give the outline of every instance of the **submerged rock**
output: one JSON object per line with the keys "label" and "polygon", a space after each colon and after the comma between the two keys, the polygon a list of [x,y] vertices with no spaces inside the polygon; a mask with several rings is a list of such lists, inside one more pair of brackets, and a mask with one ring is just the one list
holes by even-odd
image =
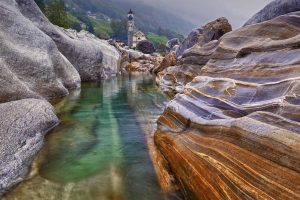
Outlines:
{"label": "submerged rock", "polygon": [[44,136],[48,131],[59,123],[59,121],[55,114],[52,106],[48,103],[46,101],[33,99],[26,99],[24,100],[14,101],[12,102],[0,104],[0,178],[0,196],[12,187],[23,180],[28,173],[28,169],[34,157],[41,148],[43,144],[43,140]]}
{"label": "submerged rock", "polygon": [[217,40],[226,33],[231,31],[232,27],[231,26],[226,18],[219,18],[205,25],[200,28],[193,30],[188,36],[179,46],[176,50],[176,55],[177,57],[181,57],[185,51],[186,50],[192,47],[196,44],[202,46],[207,43],[213,40]]}
{"label": "submerged rock", "polygon": [[282,15],[297,11],[300,11],[300,1],[298,0],[274,0],[266,6],[256,14],[250,19],[246,22],[244,26],[262,22],[272,19],[281,15]]}
{"label": "submerged rock", "polygon": [[[216,48],[206,65],[200,70],[199,75],[191,82],[183,87],[183,91],[171,101],[158,121],[158,129],[155,135],[156,144],[168,162],[171,170],[182,187],[187,197],[193,199],[300,199],[300,60],[300,34],[300,12],[288,14],[259,24],[247,26],[227,34],[220,39]],[[197,49],[190,50],[190,55],[203,53],[201,48]],[[194,60],[190,58],[184,62],[202,62],[202,57]]]}

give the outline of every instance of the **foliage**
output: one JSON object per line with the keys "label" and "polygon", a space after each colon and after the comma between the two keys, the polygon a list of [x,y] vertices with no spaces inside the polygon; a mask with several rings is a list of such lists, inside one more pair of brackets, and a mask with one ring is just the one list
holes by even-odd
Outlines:
{"label": "foliage", "polygon": [[[168,39],[176,38],[183,39],[183,36],[169,29],[170,28],[183,27],[185,31],[188,27],[184,25],[183,21],[178,19],[174,16],[170,16],[167,14],[146,6],[146,5],[138,3],[133,5],[127,0],[123,2],[118,0],[114,1],[108,0],[35,0],[40,7],[45,6],[45,13],[46,15],[52,23],[65,28],[71,28],[80,31],[82,28],[81,24],[84,24],[87,31],[88,31],[103,39],[107,39],[111,38],[125,42],[127,41],[127,21],[126,17],[128,9],[132,7],[136,14],[135,23],[137,28],[145,33],[152,32],[148,34],[148,39],[153,42],[156,48],[163,44],[164,46]],[[97,15],[97,19],[89,18],[86,13],[88,10]],[[112,18],[111,22],[107,21]],[[67,7],[65,6],[64,2],[66,3]]]}
{"label": "foliage", "polygon": [[125,42],[126,42],[127,38],[127,21],[125,20],[112,20],[110,24],[111,30],[112,30],[111,37],[114,39],[119,40]]}
{"label": "foliage", "polygon": [[45,10],[45,4],[44,0],[35,0],[35,2],[38,6],[43,13]]}
{"label": "foliage", "polygon": [[91,33],[92,33],[96,32],[94,30],[94,28],[92,24],[91,21],[88,21],[86,25],[86,30]]}
{"label": "foliage", "polygon": [[68,19],[69,20],[70,28],[71,28],[79,32],[80,31],[82,30],[80,22],[76,17],[69,13],[67,13]]}
{"label": "foliage", "polygon": [[[114,20],[120,20],[125,19],[130,8],[134,11],[136,15],[135,22],[138,29],[146,33],[151,32],[161,35],[165,35],[158,33],[159,26],[171,30],[173,30],[179,33],[186,34],[190,32],[194,26],[194,25],[185,20],[184,20],[177,16],[147,5],[143,1],[123,0],[64,0],[69,6],[69,11],[75,8],[77,12],[85,13],[88,11],[90,11],[98,16],[104,15]],[[51,0],[44,0],[49,1]]]}
{"label": "foliage", "polygon": [[165,45],[167,43],[168,39],[166,36],[158,35],[154,33],[149,32],[147,35],[147,39],[153,43],[156,49],[159,49],[159,47],[161,48],[162,46],[160,45]]}
{"label": "foliage", "polygon": [[91,21],[95,31],[94,31],[96,36],[102,39],[109,39],[111,34],[112,34],[112,30],[109,22],[104,20],[94,19],[90,19],[90,21]]}
{"label": "foliage", "polygon": [[46,6],[45,13],[49,20],[54,24],[61,27],[68,28],[70,27],[70,21],[67,14],[65,5],[63,1],[64,0],[55,0]]}
{"label": "foliage", "polygon": [[178,38],[181,42],[184,38],[184,36],[173,31],[165,28],[159,27],[158,31],[157,32],[158,35],[162,35],[166,36],[169,40],[174,38]]}
{"label": "foliage", "polygon": [[80,24],[80,22],[84,24],[85,24],[86,28],[85,29],[91,33],[96,34],[98,36],[97,28],[98,24],[97,21],[99,21],[88,17],[85,13],[75,12],[71,12],[72,16],[77,19]]}

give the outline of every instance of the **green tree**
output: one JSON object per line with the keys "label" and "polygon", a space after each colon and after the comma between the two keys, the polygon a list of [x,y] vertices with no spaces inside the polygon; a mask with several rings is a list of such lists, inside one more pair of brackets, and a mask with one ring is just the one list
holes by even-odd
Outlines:
{"label": "green tree", "polygon": [[114,39],[120,40],[121,41],[126,42],[127,38],[127,21],[125,20],[112,20],[110,25],[112,30],[111,38],[112,37]]}
{"label": "green tree", "polygon": [[79,30],[80,32],[82,28],[81,27],[81,26],[79,22],[72,22],[70,26],[70,28],[71,28],[79,32]]}
{"label": "green tree", "polygon": [[45,10],[45,5],[44,0],[35,0],[35,2],[38,6],[43,13]]}
{"label": "green tree", "polygon": [[51,22],[56,25],[62,27],[66,28],[70,28],[70,24],[69,19],[67,14],[65,5],[63,1],[64,0],[54,0],[53,2],[49,4],[46,8],[46,15]]}
{"label": "green tree", "polygon": [[92,24],[91,21],[88,21],[86,25],[86,30],[91,33],[92,33],[96,32],[94,30],[94,28]]}
{"label": "green tree", "polygon": [[178,38],[179,40],[183,40],[184,38],[184,36],[166,28],[159,27],[158,31],[157,32],[158,35],[166,36],[169,39]]}

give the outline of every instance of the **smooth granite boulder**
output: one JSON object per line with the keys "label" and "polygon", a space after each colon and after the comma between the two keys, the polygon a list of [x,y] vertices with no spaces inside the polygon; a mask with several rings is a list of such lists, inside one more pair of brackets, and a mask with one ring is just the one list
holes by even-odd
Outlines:
{"label": "smooth granite boulder", "polygon": [[300,11],[300,1],[298,0],[274,0],[266,6],[251,18],[246,22],[244,26],[262,22],[272,19],[281,15],[287,14],[293,12]]}
{"label": "smooth granite boulder", "polygon": [[57,125],[59,121],[55,114],[53,107],[47,102],[43,100],[29,99],[25,99],[23,100],[15,101],[0,104],[0,196],[12,187],[23,180],[26,176],[30,165],[38,151],[42,148],[44,136],[48,131]]}
{"label": "smooth granite boulder", "polygon": [[15,100],[26,98],[50,98],[64,96],[68,94],[68,90],[76,88],[80,86],[80,78],[78,73],[71,63],[60,53],[52,39],[45,34],[39,29],[29,20],[20,13],[18,6],[14,1],[5,0],[0,2],[0,103]]}
{"label": "smooth granite boulder", "polygon": [[56,44],[60,52],[70,61],[80,74],[82,81],[98,81],[109,77],[114,76],[118,73],[119,67],[120,56],[117,50],[113,46],[109,45],[107,41],[101,40],[85,32],[77,33],[73,31],[68,31],[52,25],[49,21],[43,14],[33,0],[16,0],[18,7],[23,15],[33,22],[35,25],[37,27],[51,38]]}
{"label": "smooth granite boulder", "polygon": [[193,30],[188,36],[179,46],[176,50],[176,54],[177,58],[182,56],[185,51],[190,48],[197,44],[201,46],[213,40],[217,40],[226,33],[232,31],[232,27],[231,26],[226,18],[222,17],[208,23],[200,28]]}
{"label": "smooth granite boulder", "polygon": [[[243,27],[225,35],[220,39],[216,48],[206,65],[200,70],[199,75],[183,87],[182,93],[176,95],[174,99],[170,102],[158,121],[158,129],[155,134],[155,143],[168,162],[169,166],[187,199],[285,199],[289,200],[300,199],[300,56],[300,12],[295,12],[265,22]],[[194,49],[195,53],[203,51]]]}

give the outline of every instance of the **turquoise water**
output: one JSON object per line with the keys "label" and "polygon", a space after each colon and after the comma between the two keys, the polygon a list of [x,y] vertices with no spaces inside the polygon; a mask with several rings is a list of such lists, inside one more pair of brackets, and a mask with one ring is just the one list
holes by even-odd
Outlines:
{"label": "turquoise water", "polygon": [[127,76],[108,81],[101,84],[83,84],[81,91],[74,91],[71,95],[60,101],[55,103],[56,110],[62,123],[48,135],[44,147],[33,165],[31,174],[28,179],[21,184],[5,198],[10,199],[72,199],[129,200],[144,200],[177,199],[176,195],[162,192],[149,151],[149,140],[151,140],[156,120],[166,103],[166,99],[157,89],[151,76]]}

